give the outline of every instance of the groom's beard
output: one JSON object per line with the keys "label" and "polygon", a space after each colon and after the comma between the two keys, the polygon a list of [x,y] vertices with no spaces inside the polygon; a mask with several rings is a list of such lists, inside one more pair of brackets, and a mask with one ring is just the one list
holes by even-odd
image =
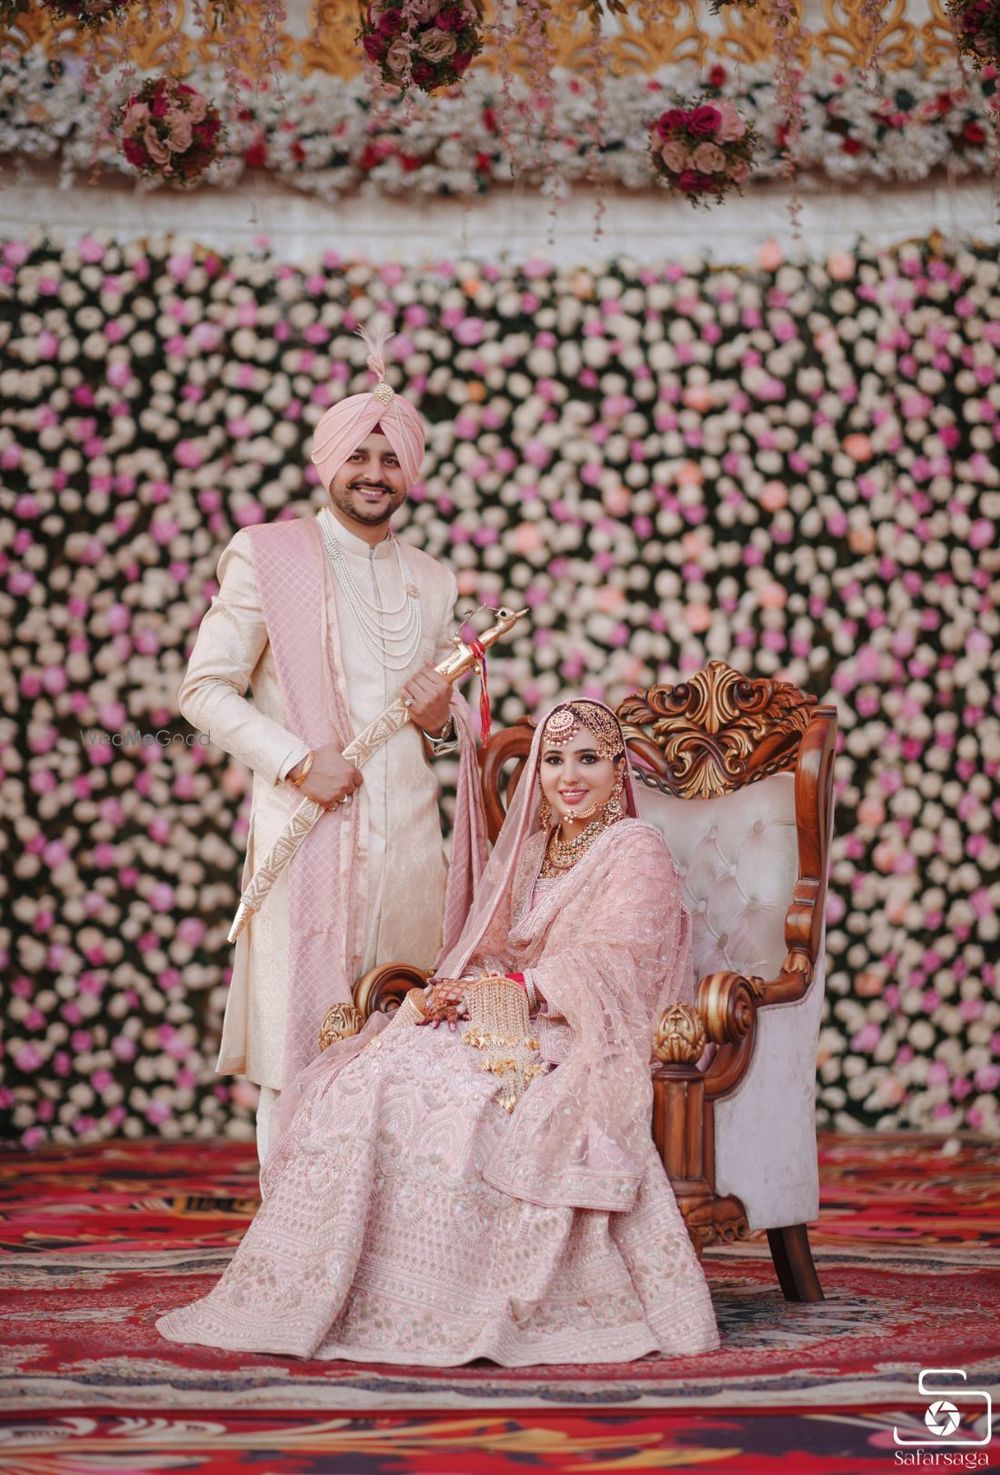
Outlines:
{"label": "groom's beard", "polygon": [[[388,522],[405,499],[406,491],[395,491],[384,483],[372,483],[354,482],[342,493],[331,492],[331,498],[336,506],[354,520],[368,526],[378,526]],[[367,502],[363,494],[365,490],[378,490],[384,494],[378,502]]]}

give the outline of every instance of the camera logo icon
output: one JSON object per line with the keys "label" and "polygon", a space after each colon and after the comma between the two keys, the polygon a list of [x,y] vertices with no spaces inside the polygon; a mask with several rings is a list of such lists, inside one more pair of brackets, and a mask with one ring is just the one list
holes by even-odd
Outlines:
{"label": "camera logo icon", "polygon": [[[992,1397],[986,1390],[968,1388],[968,1374],[962,1369],[929,1368],[920,1371],[917,1384],[919,1393],[930,1401],[922,1418],[928,1434],[916,1437],[911,1430],[892,1429],[894,1444],[898,1447],[926,1447],[930,1445],[956,1447],[985,1447],[990,1443],[992,1435]],[[982,1434],[977,1434],[977,1426],[982,1428]]]}
{"label": "camera logo icon", "polygon": [[951,1435],[958,1427],[961,1421],[959,1412],[953,1403],[944,1400],[940,1400],[930,1405],[925,1413],[924,1422],[929,1431],[936,1436],[943,1437]]}

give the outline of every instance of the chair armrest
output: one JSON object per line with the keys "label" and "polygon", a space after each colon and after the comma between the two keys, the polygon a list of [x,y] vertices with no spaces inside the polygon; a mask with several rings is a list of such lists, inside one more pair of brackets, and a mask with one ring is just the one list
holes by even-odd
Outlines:
{"label": "chair armrest", "polygon": [[411,989],[424,987],[432,971],[402,962],[395,962],[376,967],[365,974],[355,983],[353,992],[354,1002],[364,1023],[376,1012],[393,1014]]}
{"label": "chair armrest", "polygon": [[718,1047],[704,1071],[706,1093],[710,1097],[722,1095],[732,1089],[748,1067],[752,1055],[756,1029],[756,1018],[764,986],[758,977],[749,978],[732,971],[721,971],[701,978],[696,991],[696,1008],[703,1025],[707,1039]]}
{"label": "chair armrest", "polygon": [[710,1098],[726,1094],[737,1084],[748,1067],[753,1053],[758,1012],[772,1005],[792,1003],[804,997],[812,978],[812,969],[803,953],[789,953],[777,978],[767,981],[757,976],[745,976],[732,971],[723,971],[702,977],[696,989],[696,1006],[707,1040],[720,1047],[705,1070],[706,1090]]}
{"label": "chair armrest", "polygon": [[370,970],[355,983],[353,991],[353,1002],[336,1002],[327,1011],[322,1021],[319,1036],[319,1050],[323,1051],[336,1040],[347,1038],[359,1033],[373,1013],[380,1011],[392,1015],[399,1008],[410,989],[423,987],[431,971],[403,963],[393,963]]}

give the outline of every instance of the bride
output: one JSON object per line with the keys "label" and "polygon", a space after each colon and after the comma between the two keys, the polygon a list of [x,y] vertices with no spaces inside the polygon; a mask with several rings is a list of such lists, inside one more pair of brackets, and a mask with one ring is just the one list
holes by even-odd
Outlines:
{"label": "bride", "polygon": [[659,833],[638,819],[621,726],[611,711],[597,702],[577,701],[556,706],[535,734],[528,763],[459,941],[426,991],[413,990],[392,1020],[376,1014],[358,1036],[332,1044],[298,1079],[284,1107],[284,1130],[263,1167],[261,1207],[222,1278],[205,1298],[161,1317],[156,1326],[170,1340],[238,1350],[439,1367],[486,1357],[502,1365],[606,1362],[704,1352],[719,1344],[708,1288],[651,1137],[650,1046],[655,1019],[666,1004],[691,993],[687,923],[677,873]]}

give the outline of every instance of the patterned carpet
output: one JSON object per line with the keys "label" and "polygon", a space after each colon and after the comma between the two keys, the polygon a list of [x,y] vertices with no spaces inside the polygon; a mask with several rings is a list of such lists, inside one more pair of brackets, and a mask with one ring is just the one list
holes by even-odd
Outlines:
{"label": "patterned carpet", "polygon": [[512,1468],[629,1470],[710,1467],[730,1474],[781,1465],[801,1473],[894,1468],[893,1425],[924,1431],[916,1375],[922,1366],[966,1369],[971,1388],[995,1385],[1000,1357],[1000,1143],[873,1135],[825,1139],[822,1146],[823,1211],[812,1241],[827,1298],[821,1305],[789,1306],[778,1291],[764,1241],[709,1252],[705,1263],[724,1339],[720,1352],[665,1362],[504,1370],[485,1363],[443,1371],[293,1361],[178,1347],[159,1338],[152,1323],[161,1310],[201,1295],[226,1262],[256,1205],[253,1150],[242,1144],[114,1143],[95,1148],[0,1154],[0,1410],[0,1470],[15,1475],[113,1471],[285,1472],[491,1471]]}

